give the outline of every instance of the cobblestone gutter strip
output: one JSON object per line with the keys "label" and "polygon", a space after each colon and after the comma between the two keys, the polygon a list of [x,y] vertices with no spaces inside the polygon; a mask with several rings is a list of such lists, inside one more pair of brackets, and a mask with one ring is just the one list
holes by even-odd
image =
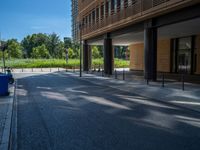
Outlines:
{"label": "cobblestone gutter strip", "polygon": [[10,96],[5,99],[8,101],[9,101],[8,108],[8,110],[5,117],[6,118],[4,127],[3,131],[2,138],[0,145],[0,150],[8,150],[9,146],[10,134],[11,128],[12,118],[13,110],[13,106],[15,91],[15,84],[9,88]]}

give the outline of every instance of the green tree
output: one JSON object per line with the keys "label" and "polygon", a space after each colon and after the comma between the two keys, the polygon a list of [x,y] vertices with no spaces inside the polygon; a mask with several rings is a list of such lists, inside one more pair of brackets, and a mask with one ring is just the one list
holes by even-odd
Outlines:
{"label": "green tree", "polygon": [[31,52],[33,47],[31,44],[31,36],[29,35],[25,37],[21,42],[21,44],[23,48],[24,57],[27,58],[25,57],[30,57]]}
{"label": "green tree", "polygon": [[64,47],[67,48],[72,48],[72,43],[71,38],[65,37],[64,40]]}
{"label": "green tree", "polygon": [[35,59],[41,58],[45,58],[46,59],[50,58],[50,56],[49,52],[44,44],[41,44],[43,45],[33,48],[31,55],[32,58],[37,58]]}
{"label": "green tree", "polygon": [[[1,41],[0,53],[0,57],[2,60],[3,56],[3,51],[2,50],[4,46],[4,49],[8,49],[7,48],[7,41]],[[4,53],[5,58],[8,58],[8,52],[9,51],[5,50]]]}
{"label": "green tree", "polygon": [[33,48],[43,45],[43,44],[47,46],[48,41],[48,37],[49,38],[47,34],[39,33],[37,34],[35,34],[29,35],[22,40],[21,45],[23,46],[24,50],[24,52],[25,56],[29,58],[31,56]]}
{"label": "green tree", "polygon": [[21,45],[20,44],[16,39],[10,39],[12,40],[8,40],[7,43],[7,47],[8,57],[11,58],[22,58],[22,49],[23,49]]}
{"label": "green tree", "polygon": [[56,52],[56,58],[65,59],[66,55],[66,50],[64,46],[64,42],[60,41],[57,46],[56,49],[57,49]]}
{"label": "green tree", "polygon": [[100,54],[101,59],[103,56],[103,46],[97,46],[99,50]]}
{"label": "green tree", "polygon": [[92,46],[92,56],[94,59],[101,58],[101,56],[99,50],[97,46]]}
{"label": "green tree", "polygon": [[77,43],[72,43],[72,47],[71,47],[74,53],[74,58],[79,58],[80,56],[80,45]]}
{"label": "green tree", "polygon": [[74,59],[76,57],[73,49],[72,48],[68,48],[68,57],[72,59]]}
{"label": "green tree", "polygon": [[55,58],[64,58],[66,54],[65,51],[65,46],[68,47],[72,47],[71,39],[69,38],[68,38],[64,40],[66,41],[62,42],[59,37],[56,33],[49,34],[37,33],[39,34],[35,34],[29,35],[22,40],[21,44],[23,47],[24,52],[25,56],[29,58],[32,57],[32,52],[33,48],[35,48],[42,45],[45,45],[50,55],[50,57]]}
{"label": "green tree", "polygon": [[52,34],[50,34],[48,38],[48,41],[47,48],[49,51],[50,55],[54,58],[58,57],[57,54],[58,56],[59,50],[59,45],[61,41],[60,40],[58,35],[54,33]]}

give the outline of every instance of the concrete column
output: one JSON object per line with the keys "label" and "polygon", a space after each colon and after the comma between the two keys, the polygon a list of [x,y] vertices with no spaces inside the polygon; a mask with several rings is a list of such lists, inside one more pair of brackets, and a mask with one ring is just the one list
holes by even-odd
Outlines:
{"label": "concrete column", "polygon": [[113,52],[112,39],[108,36],[110,35],[106,35],[104,39],[104,68],[105,74],[112,75],[114,67],[113,69],[113,66],[114,59],[113,56]]}
{"label": "concrete column", "polygon": [[89,71],[91,67],[91,49],[89,45],[88,46],[87,41],[84,41],[83,48],[83,71]]}
{"label": "concrete column", "polygon": [[149,23],[145,24],[144,35],[144,61],[145,59],[144,66],[144,75],[145,79],[154,80],[154,82],[157,78],[157,28],[152,27],[152,21]]}
{"label": "concrete column", "polygon": [[88,45],[88,64],[89,70],[91,70],[92,64],[92,46]]}

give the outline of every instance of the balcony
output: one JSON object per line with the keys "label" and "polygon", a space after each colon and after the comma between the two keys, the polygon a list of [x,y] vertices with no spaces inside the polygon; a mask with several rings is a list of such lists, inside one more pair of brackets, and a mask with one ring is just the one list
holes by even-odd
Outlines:
{"label": "balcony", "polygon": [[177,6],[181,7],[186,5],[184,4],[190,4],[195,2],[198,3],[198,0],[135,0],[134,2],[132,1],[127,3],[122,6],[115,11],[114,11],[110,14],[105,14],[104,17],[92,21],[91,23],[85,24],[82,30],[83,37],[87,38],[101,33],[101,34],[105,32],[109,32],[122,26],[139,21],[146,19],[146,18],[158,15],[172,8],[176,8]]}

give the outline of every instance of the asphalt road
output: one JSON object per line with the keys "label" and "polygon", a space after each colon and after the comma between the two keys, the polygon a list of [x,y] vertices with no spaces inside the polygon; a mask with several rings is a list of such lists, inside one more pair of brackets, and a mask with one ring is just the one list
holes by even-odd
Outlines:
{"label": "asphalt road", "polygon": [[200,150],[200,115],[196,112],[181,108],[165,103],[159,102],[142,97],[105,86],[98,86],[87,81],[81,80],[77,77],[73,77],[70,75],[51,73],[53,74],[17,74],[17,106],[16,142],[17,150],[106,150]]}

